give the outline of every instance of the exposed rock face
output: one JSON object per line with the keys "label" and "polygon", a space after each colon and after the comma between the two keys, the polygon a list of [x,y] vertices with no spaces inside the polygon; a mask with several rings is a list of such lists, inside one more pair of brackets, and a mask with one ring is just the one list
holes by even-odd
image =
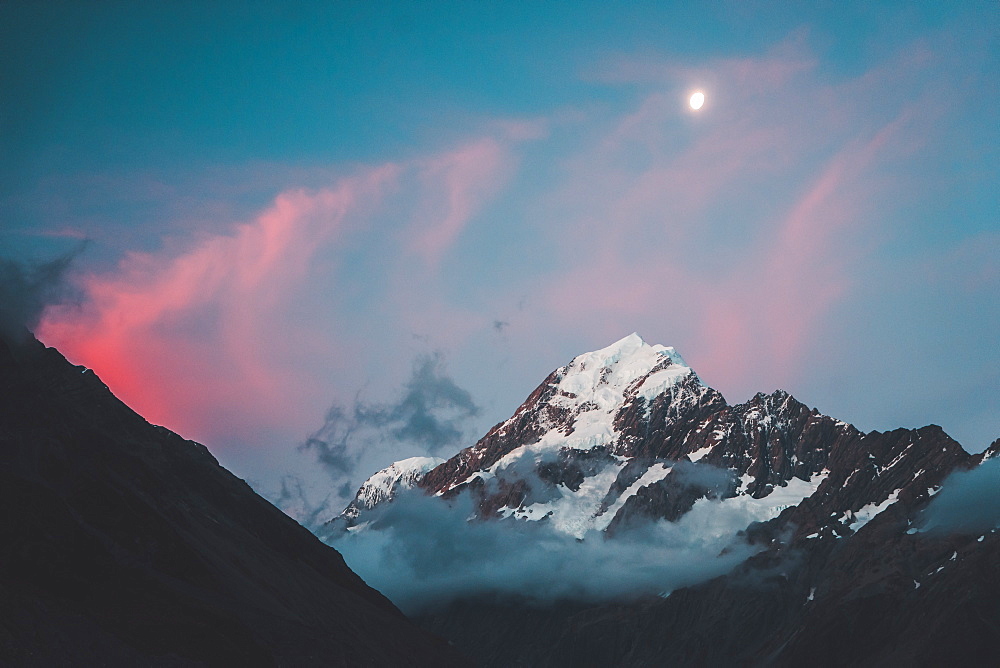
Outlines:
{"label": "exposed rock face", "polygon": [[148,423],[117,400],[91,371],[71,365],[57,352],[33,341],[13,347],[0,339],[0,663],[7,665],[390,665],[463,665],[465,660],[441,640],[415,627],[388,601],[349,570],[339,555],[254,493],[250,487],[221,467],[204,447]]}
{"label": "exposed rock face", "polygon": [[760,550],[731,574],[660,597],[603,604],[560,602],[527,605],[487,596],[457,601],[422,616],[423,624],[449,638],[486,665],[803,665],[942,665],[947,658],[991,659],[1000,628],[1000,534],[945,536],[915,532],[914,523],[950,472],[971,468],[1000,450],[1000,440],[983,455],[971,456],[937,426],[866,433],[806,406],[783,391],[758,395],[735,407],[701,382],[673,349],[646,345],[634,334],[602,350],[583,355],[549,375],[513,415],[472,446],[413,480],[432,497],[472,496],[480,520],[539,521],[576,538],[591,540],[595,531],[612,541],[621,531],[640,531],[652,520],[678,521],[694,508],[739,508],[752,518],[743,535]]}

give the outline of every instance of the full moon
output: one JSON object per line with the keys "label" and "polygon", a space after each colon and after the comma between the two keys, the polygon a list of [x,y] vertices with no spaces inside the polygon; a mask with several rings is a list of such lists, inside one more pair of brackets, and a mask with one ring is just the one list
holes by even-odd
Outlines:
{"label": "full moon", "polygon": [[689,99],[689,103],[690,107],[694,110],[699,110],[703,106],[705,99],[705,94],[699,91],[692,94]]}

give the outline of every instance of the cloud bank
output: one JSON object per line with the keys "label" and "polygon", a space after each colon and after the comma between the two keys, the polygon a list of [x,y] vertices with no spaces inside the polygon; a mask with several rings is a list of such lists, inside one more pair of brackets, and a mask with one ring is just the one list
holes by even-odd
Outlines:
{"label": "cloud bank", "polygon": [[406,490],[381,509],[369,527],[327,539],[362,578],[411,614],[461,596],[488,594],[517,597],[540,602],[561,600],[596,601],[661,594],[725,573],[756,551],[736,534],[753,521],[745,512],[717,501],[701,500],[677,522],[660,521],[622,532],[610,539],[593,530],[581,540],[554,530],[545,521],[527,522],[512,519],[469,522],[474,507],[466,494],[450,501],[424,495],[420,490]]}
{"label": "cloud bank", "polygon": [[275,490],[260,489],[275,505],[310,529],[317,529],[325,522],[338,515],[353,498],[361,484],[372,474],[398,460],[416,456],[449,456],[477,439],[475,418],[482,412],[471,393],[458,385],[448,372],[442,352],[418,355],[413,361],[410,375],[391,401],[366,401],[359,391],[350,405],[334,403],[328,411],[323,426],[311,434],[298,448],[299,455],[319,465],[322,476],[315,476],[306,471],[284,475]]}
{"label": "cloud bank", "polygon": [[923,531],[939,533],[959,532],[972,534],[1000,528],[1000,457],[993,457],[972,470],[954,472],[944,481],[941,488],[924,511],[918,523]]}

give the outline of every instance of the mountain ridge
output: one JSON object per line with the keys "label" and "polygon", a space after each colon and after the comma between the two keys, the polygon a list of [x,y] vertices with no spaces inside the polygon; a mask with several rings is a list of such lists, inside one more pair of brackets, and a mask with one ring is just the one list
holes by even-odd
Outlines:
{"label": "mountain ridge", "polygon": [[0,521],[5,533],[0,546],[0,661],[23,665],[60,665],[68,661],[98,665],[419,665],[425,656],[447,665],[466,665],[466,661],[442,640],[413,626],[389,600],[365,584],[337,554],[219,465],[205,447],[149,423],[116,398],[92,371],[71,365],[57,352],[28,337],[23,343],[0,339]]}
{"label": "mountain ridge", "polygon": [[[954,468],[971,467],[978,462],[938,427],[863,433],[851,425],[809,408],[783,390],[758,394],[742,404],[729,405],[718,392],[706,386],[673,348],[646,345],[635,333],[605,348],[578,356],[546,377],[509,419],[495,425],[480,441],[428,470],[410,474],[407,484],[447,499],[468,492],[476,498],[480,517],[498,517],[514,514],[527,520],[536,490],[568,496],[603,471],[608,479],[600,504],[591,509],[597,518],[615,508],[615,515],[590,524],[612,532],[637,519],[677,519],[683,513],[677,503],[683,486],[672,473],[676,461],[735,472],[734,489],[711,493],[760,500],[803,482],[814,486],[797,502],[777,505],[796,506],[809,497],[811,513],[856,513],[871,504],[880,504],[894,494],[909,498],[928,493]],[[360,514],[335,520],[333,524],[356,525]],[[805,509],[793,512],[807,529],[811,526]],[[684,512],[710,489],[692,497],[688,489]],[[925,469],[917,468],[917,453],[928,450]],[[831,462],[838,471],[821,491]],[[656,390],[645,394],[641,391],[651,384]]]}

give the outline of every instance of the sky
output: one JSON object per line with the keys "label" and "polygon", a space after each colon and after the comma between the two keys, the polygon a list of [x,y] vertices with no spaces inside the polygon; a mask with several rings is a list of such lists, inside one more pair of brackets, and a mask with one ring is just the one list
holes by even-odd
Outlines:
{"label": "sky", "polygon": [[[393,460],[418,455],[449,456],[510,415],[552,369],[636,331],[649,342],[674,346],[705,381],[734,404],[778,388],[865,431],[938,424],[973,453],[1000,436],[1000,154],[1000,7],[994,2],[816,2],[807,7],[775,2],[455,2],[28,3],[0,3],[0,255],[26,277],[63,267],[68,288],[30,323],[41,340],[96,371],[112,390],[148,419],[206,444],[225,465],[262,488],[275,489],[286,472],[321,471],[312,485],[356,484]],[[705,106],[694,112],[686,102],[695,90],[705,93]]]}

